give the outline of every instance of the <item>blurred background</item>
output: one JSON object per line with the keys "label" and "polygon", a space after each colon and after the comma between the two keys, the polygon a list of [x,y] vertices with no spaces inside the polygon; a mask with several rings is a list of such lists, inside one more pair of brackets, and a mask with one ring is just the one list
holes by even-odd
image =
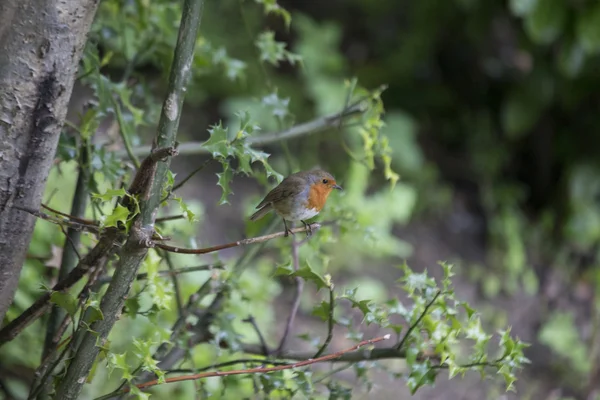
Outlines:
{"label": "blurred background", "polygon": [[[237,129],[236,111],[248,110],[263,132],[276,131],[344,108],[352,82],[370,91],[388,85],[381,95],[385,109],[383,133],[388,136],[391,167],[401,178],[392,189],[381,157],[367,163],[360,133],[347,126],[264,147],[272,167],[282,175],[319,165],[333,173],[347,190],[342,196],[332,195],[322,220],[341,218],[348,213],[372,230],[366,240],[363,232],[324,242],[329,251],[327,258],[302,250],[316,267],[329,272],[338,285],[358,285],[363,296],[380,300],[396,293],[397,266],[404,260],[416,271],[433,268],[442,259],[456,264],[456,294],[481,311],[485,325],[492,330],[511,325],[515,334],[532,345],[525,352],[531,363],[518,378],[516,394],[505,394],[502,386],[480,381],[477,375],[450,381],[440,378],[435,386],[419,390],[415,399],[595,399],[600,388],[600,131],[600,2],[596,0],[419,0],[280,0],[279,5],[291,13],[291,26],[278,12],[264,13],[271,1],[206,1],[192,80],[178,136],[181,143],[208,140],[208,128],[219,122]],[[164,1],[102,1],[91,40],[98,45],[100,58],[107,57],[101,74],[132,88],[131,101],[143,111],[132,143],[134,147],[149,143],[161,105],[150,97],[163,95],[179,16],[179,3]],[[222,166],[212,162],[177,193],[192,205],[201,223],[176,229],[195,233],[188,245],[200,246],[227,242],[258,231],[246,218],[275,180],[234,176],[227,204],[221,205],[222,187],[216,185]],[[271,307],[257,313],[258,321],[273,323],[270,335],[276,336],[283,327],[291,299],[291,282],[274,282],[270,274],[272,263],[248,272],[247,283]],[[267,28],[287,47],[277,68],[259,60],[271,42],[260,34]],[[393,399],[406,392],[404,383],[379,376],[377,390],[363,398]],[[174,159],[172,170],[182,177],[203,163],[208,154],[188,154]],[[93,84],[79,84],[73,98],[71,118],[76,119],[88,102]],[[124,151],[110,117],[96,143],[112,143],[114,155]],[[46,254],[55,247],[50,239],[37,229],[32,251]],[[66,170],[53,172],[48,190],[64,186]],[[312,322],[309,301],[297,325],[306,331]],[[59,205],[73,193],[66,189],[52,200]],[[223,253],[224,260],[239,253],[233,250]],[[32,278],[24,272],[22,285]]]}

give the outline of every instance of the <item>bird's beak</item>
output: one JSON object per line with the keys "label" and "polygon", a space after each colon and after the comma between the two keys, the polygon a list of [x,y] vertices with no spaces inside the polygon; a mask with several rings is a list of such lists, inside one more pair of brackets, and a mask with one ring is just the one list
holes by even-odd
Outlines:
{"label": "bird's beak", "polygon": [[344,189],[342,187],[338,185],[334,185],[333,188],[341,191]]}

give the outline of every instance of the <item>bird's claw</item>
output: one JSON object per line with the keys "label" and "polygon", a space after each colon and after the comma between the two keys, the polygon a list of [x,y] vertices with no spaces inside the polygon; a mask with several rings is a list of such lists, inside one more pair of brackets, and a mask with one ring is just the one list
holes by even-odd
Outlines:
{"label": "bird's claw", "polygon": [[307,238],[311,236],[313,232],[312,229],[312,225],[303,221],[301,221],[304,225]]}

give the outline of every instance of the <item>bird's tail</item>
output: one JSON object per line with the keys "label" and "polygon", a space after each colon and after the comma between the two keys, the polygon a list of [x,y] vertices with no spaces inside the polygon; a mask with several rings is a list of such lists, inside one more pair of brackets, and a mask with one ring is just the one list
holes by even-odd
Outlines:
{"label": "bird's tail", "polygon": [[273,209],[271,204],[270,203],[266,205],[253,214],[250,218],[251,221],[254,221],[261,218],[271,211]]}

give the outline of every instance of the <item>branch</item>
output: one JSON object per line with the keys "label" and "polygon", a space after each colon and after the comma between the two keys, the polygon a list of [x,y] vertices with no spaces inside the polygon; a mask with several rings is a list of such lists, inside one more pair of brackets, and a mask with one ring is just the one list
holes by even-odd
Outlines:
{"label": "branch", "polygon": [[[317,363],[339,359],[341,357],[346,353],[349,353],[367,345],[373,344],[390,338],[389,333],[387,335],[373,339],[363,341],[347,349],[328,355],[318,358],[301,361],[296,363],[265,368],[260,367],[242,370],[220,371],[206,372],[192,375],[169,378],[165,379],[165,383],[169,383],[192,380],[202,379],[210,377],[217,377],[235,375],[259,373],[264,373],[297,368]],[[142,389],[158,385],[159,381],[156,379],[151,381],[136,385],[137,388]]]}
{"label": "branch", "polygon": [[75,222],[69,219],[64,219],[53,216],[46,214],[34,209],[26,207],[16,206],[15,204],[14,208],[24,212],[26,212],[36,217],[58,225],[65,226],[71,229],[78,231],[87,231],[98,234],[100,230],[96,224],[89,224],[85,223]]}
{"label": "branch", "polygon": [[335,298],[334,291],[334,287],[333,283],[330,283],[329,288],[329,304],[328,327],[328,333],[325,341],[322,346],[314,356],[315,359],[322,355],[329,345],[333,337],[334,319]]}
{"label": "branch", "polygon": [[147,254],[149,245],[152,241],[157,210],[160,203],[162,190],[170,163],[170,156],[175,154],[176,138],[187,83],[190,76],[204,0],[184,0],[178,37],[171,68],[166,98],[164,102],[154,142],[154,150],[142,163],[129,190],[131,195],[139,195],[140,213],[134,220],[127,240],[120,254],[119,261],[115,269],[114,277],[101,301],[100,308],[104,318],[93,323],[90,329],[83,324],[77,331],[82,333],[82,338],[75,354],[71,359],[65,374],[58,385],[55,397],[63,400],[74,400],[78,397],[100,350],[97,343],[104,343],[120,314],[126,298],[140,266]]}
{"label": "branch", "polygon": [[[164,370],[171,369],[185,355],[186,351],[179,343],[185,328],[193,335],[185,341],[186,348],[190,348],[213,338],[210,327],[214,321],[215,317],[222,308],[229,294],[229,287],[228,282],[238,278],[259,252],[263,249],[267,242],[263,241],[256,246],[248,247],[232,266],[228,280],[215,290],[216,294],[209,306],[200,311],[199,306],[201,299],[213,290],[212,279],[207,280],[197,293],[190,297],[186,310],[187,314],[201,313],[196,323],[190,327],[185,327],[185,320],[178,320],[173,327],[170,342],[175,345],[170,346],[165,343],[158,348],[153,358],[159,361],[158,367]],[[151,378],[155,374],[146,371],[135,378],[134,382],[139,383]],[[274,218],[269,225],[262,231],[267,234],[275,229],[281,221]]]}
{"label": "branch", "polygon": [[182,180],[176,184],[169,190],[167,194],[161,201],[162,202],[168,200],[171,195],[174,192],[180,188],[186,183],[197,173],[203,170],[210,162],[214,160],[213,158],[209,158],[203,163],[198,167],[190,173]]}
{"label": "branch", "polygon": [[[351,105],[340,112],[317,118],[311,121],[291,127],[291,128],[281,131],[248,138],[247,143],[251,146],[263,147],[271,143],[293,139],[298,137],[323,131],[329,128],[336,127],[339,121],[364,113],[367,109],[367,103],[361,100]],[[181,155],[211,154],[204,146],[204,142],[188,142],[181,145],[178,149]],[[150,153],[151,146],[142,146],[132,150],[132,154],[138,155],[144,155]],[[123,158],[128,155],[126,151],[121,150],[116,152],[118,157]]]}
{"label": "branch", "polygon": [[263,353],[267,356],[269,355],[269,350],[263,335],[256,322],[256,321],[252,315],[249,315],[249,316],[241,322],[250,323],[254,329],[258,337]]}
{"label": "branch", "polygon": [[[88,159],[88,149],[85,143],[80,147],[79,168],[76,186],[72,201],[70,215],[71,220],[82,223],[82,218],[85,214],[87,206],[87,187],[89,182]],[[81,258],[78,252],[81,236],[81,231],[70,227],[66,233],[60,224],[66,237],[65,243],[63,247],[62,257],[58,276],[58,280],[64,279],[70,271],[74,269]],[[47,326],[47,332],[45,340],[42,359],[46,357],[49,353],[57,344],[60,339],[60,335],[57,341],[53,341],[58,327],[58,323],[66,316],[66,312],[58,306],[54,306]],[[42,206],[54,212],[51,208],[43,205]]]}
{"label": "branch", "polygon": [[[169,277],[176,276],[187,273],[202,271],[209,271],[215,269],[224,269],[223,264],[215,263],[216,264],[201,265],[197,266],[174,269],[173,271],[169,270],[163,270],[156,272],[160,276],[165,276]],[[98,282],[101,284],[105,284],[109,283],[113,280],[113,276],[106,276],[99,279]],[[140,273],[136,275],[136,280],[143,280],[147,279],[148,275],[147,273]]]}
{"label": "branch", "polygon": [[178,214],[180,215],[174,215],[162,217],[157,218],[155,222],[158,223],[166,222],[169,221],[183,219],[187,217],[183,214]]}
{"label": "branch", "polygon": [[41,207],[46,209],[51,212],[66,218],[70,220],[71,221],[77,222],[84,225],[99,225],[95,221],[82,218],[72,215],[64,213],[48,206],[44,204],[41,204]]}
{"label": "branch", "polygon": [[96,245],[78,264],[67,276],[64,280],[60,281],[53,287],[51,291],[45,293],[20,315],[0,330],[0,346],[11,340],[15,337],[24,329],[45,313],[51,306],[50,300],[52,292],[68,290],[74,285],[93,267],[99,264],[103,259],[112,257],[119,243],[119,232],[115,229],[107,229],[104,235]]}
{"label": "branch", "polygon": [[[332,361],[339,362],[352,362],[369,361],[387,359],[402,359],[406,358],[406,350],[399,350],[394,347],[387,347],[385,348],[376,348],[369,350],[364,350],[348,352]],[[278,359],[300,361],[314,358],[314,352],[288,352],[281,355]],[[247,354],[259,355],[264,356],[260,345],[252,344],[254,345],[242,345],[242,351]]]}
{"label": "branch", "polygon": [[[280,237],[284,237],[286,232],[278,232],[275,233],[257,237],[244,239],[237,241],[221,245],[200,249],[193,249],[176,247],[160,243],[153,243],[154,246],[169,252],[184,254],[205,254],[215,252],[226,249],[235,247],[242,246],[264,242]],[[293,234],[303,232],[321,228],[321,224],[316,223],[309,225],[306,227],[290,229]]]}

